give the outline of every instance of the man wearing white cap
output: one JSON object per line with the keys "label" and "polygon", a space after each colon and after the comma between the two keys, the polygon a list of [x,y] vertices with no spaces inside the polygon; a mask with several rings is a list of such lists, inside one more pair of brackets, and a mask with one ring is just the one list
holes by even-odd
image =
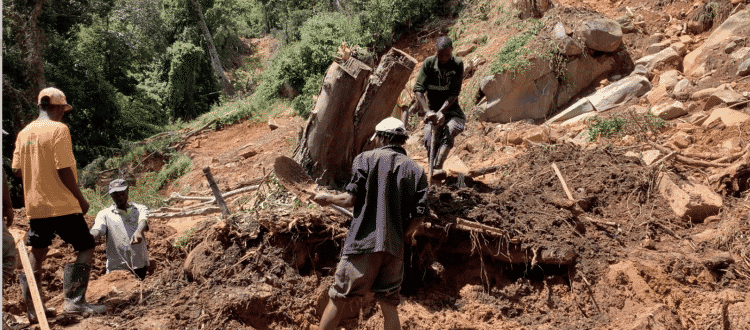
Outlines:
{"label": "man wearing white cap", "polygon": [[[64,114],[72,110],[63,92],[56,88],[50,87],[42,90],[38,96],[39,116],[18,133],[13,154],[12,166],[15,175],[22,178],[24,194],[25,211],[29,222],[28,238],[26,244],[32,246],[30,258],[37,284],[41,286],[40,281],[43,262],[54,237],[58,236],[66,242],[72,245],[77,254],[76,262],[65,266],[63,276],[64,312],[87,315],[102,313],[107,309],[103,306],[89,305],[85,299],[93,257],[94,239],[90,234],[83,215],[87,213],[89,205],[77,185],[77,171],[72,149],[72,141],[68,127],[60,121]],[[30,323],[38,322],[34,310],[26,278],[22,273],[20,280],[27,307],[27,313]]]}
{"label": "man wearing white cap", "polygon": [[102,210],[98,213],[93,226],[90,231],[91,235],[96,239],[104,237],[107,260],[106,265],[107,273],[116,270],[127,270],[132,272],[141,280],[145,279],[149,258],[143,232],[149,228],[147,223],[148,211],[146,206],[128,201],[128,186],[126,181],[122,179],[114,179],[109,186],[109,193],[113,200],[113,205]]}
{"label": "man wearing white cap", "polygon": [[379,147],[359,154],[353,161],[352,170],[353,176],[344,193],[334,195],[323,193],[317,194],[313,200],[323,206],[334,204],[344,207],[354,207],[354,216],[342,252],[342,256],[335,273],[333,286],[329,290],[329,302],[321,319],[319,330],[335,329],[338,324],[341,309],[349,300],[369,292],[374,292],[383,312],[385,329],[400,329],[397,307],[400,302],[399,293],[404,273],[404,241],[414,233],[429,212],[427,205],[427,178],[422,167],[407,156],[403,146],[408,137],[403,121],[390,117],[380,122],[373,137]]}

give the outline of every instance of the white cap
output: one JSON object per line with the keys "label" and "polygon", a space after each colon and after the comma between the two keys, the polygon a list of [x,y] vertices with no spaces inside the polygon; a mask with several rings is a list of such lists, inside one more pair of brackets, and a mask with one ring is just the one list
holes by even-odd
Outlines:
{"label": "white cap", "polygon": [[391,117],[387,117],[377,124],[375,128],[376,133],[372,136],[370,140],[374,140],[378,132],[383,132],[393,134],[393,135],[408,136],[407,132],[403,123],[401,120]]}

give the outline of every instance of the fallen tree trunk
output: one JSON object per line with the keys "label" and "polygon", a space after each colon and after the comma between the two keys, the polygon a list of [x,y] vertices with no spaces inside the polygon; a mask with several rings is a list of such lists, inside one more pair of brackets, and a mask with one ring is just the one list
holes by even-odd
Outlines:
{"label": "fallen tree trunk", "polygon": [[382,120],[390,116],[397,105],[398,99],[412,72],[417,62],[413,57],[394,47],[389,52],[381,58],[381,62],[371,77],[364,93],[358,103],[355,114],[353,143],[349,153],[349,163],[361,152],[372,149],[372,145],[369,140],[374,133],[376,125]]}
{"label": "fallen tree trunk", "polygon": [[358,101],[365,89],[365,84],[370,73],[371,68],[355,58],[350,58],[343,64],[333,63],[327,71],[317,100],[306,126],[302,137],[295,150],[293,158],[302,165],[306,172],[313,178],[318,178],[320,184],[332,185],[336,182],[343,182],[348,181],[351,164],[345,152],[350,148],[354,129],[353,125],[355,109]]}

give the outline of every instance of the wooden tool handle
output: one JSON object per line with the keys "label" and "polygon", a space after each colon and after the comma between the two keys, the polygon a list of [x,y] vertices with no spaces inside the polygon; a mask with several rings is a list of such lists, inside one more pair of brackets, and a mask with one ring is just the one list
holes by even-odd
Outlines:
{"label": "wooden tool handle", "polygon": [[23,239],[17,239],[14,236],[14,240],[16,243],[16,247],[18,255],[21,260],[23,268],[32,297],[33,303],[39,324],[42,330],[49,330],[49,327],[40,293],[34,275],[33,269],[31,264],[24,244]]}

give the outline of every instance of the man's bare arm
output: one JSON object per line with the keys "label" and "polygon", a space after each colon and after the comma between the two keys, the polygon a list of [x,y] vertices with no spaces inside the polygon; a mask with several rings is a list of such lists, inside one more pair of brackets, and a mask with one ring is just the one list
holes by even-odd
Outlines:
{"label": "man's bare arm", "polygon": [[327,206],[333,204],[346,208],[354,206],[356,202],[356,197],[348,193],[342,193],[333,195],[325,193],[319,193],[313,198],[313,202],[314,201],[322,206]]}
{"label": "man's bare arm", "polygon": [[58,169],[58,173],[63,183],[79,202],[83,214],[87,213],[89,209],[89,205],[77,185],[75,176],[71,167],[66,168]]}

